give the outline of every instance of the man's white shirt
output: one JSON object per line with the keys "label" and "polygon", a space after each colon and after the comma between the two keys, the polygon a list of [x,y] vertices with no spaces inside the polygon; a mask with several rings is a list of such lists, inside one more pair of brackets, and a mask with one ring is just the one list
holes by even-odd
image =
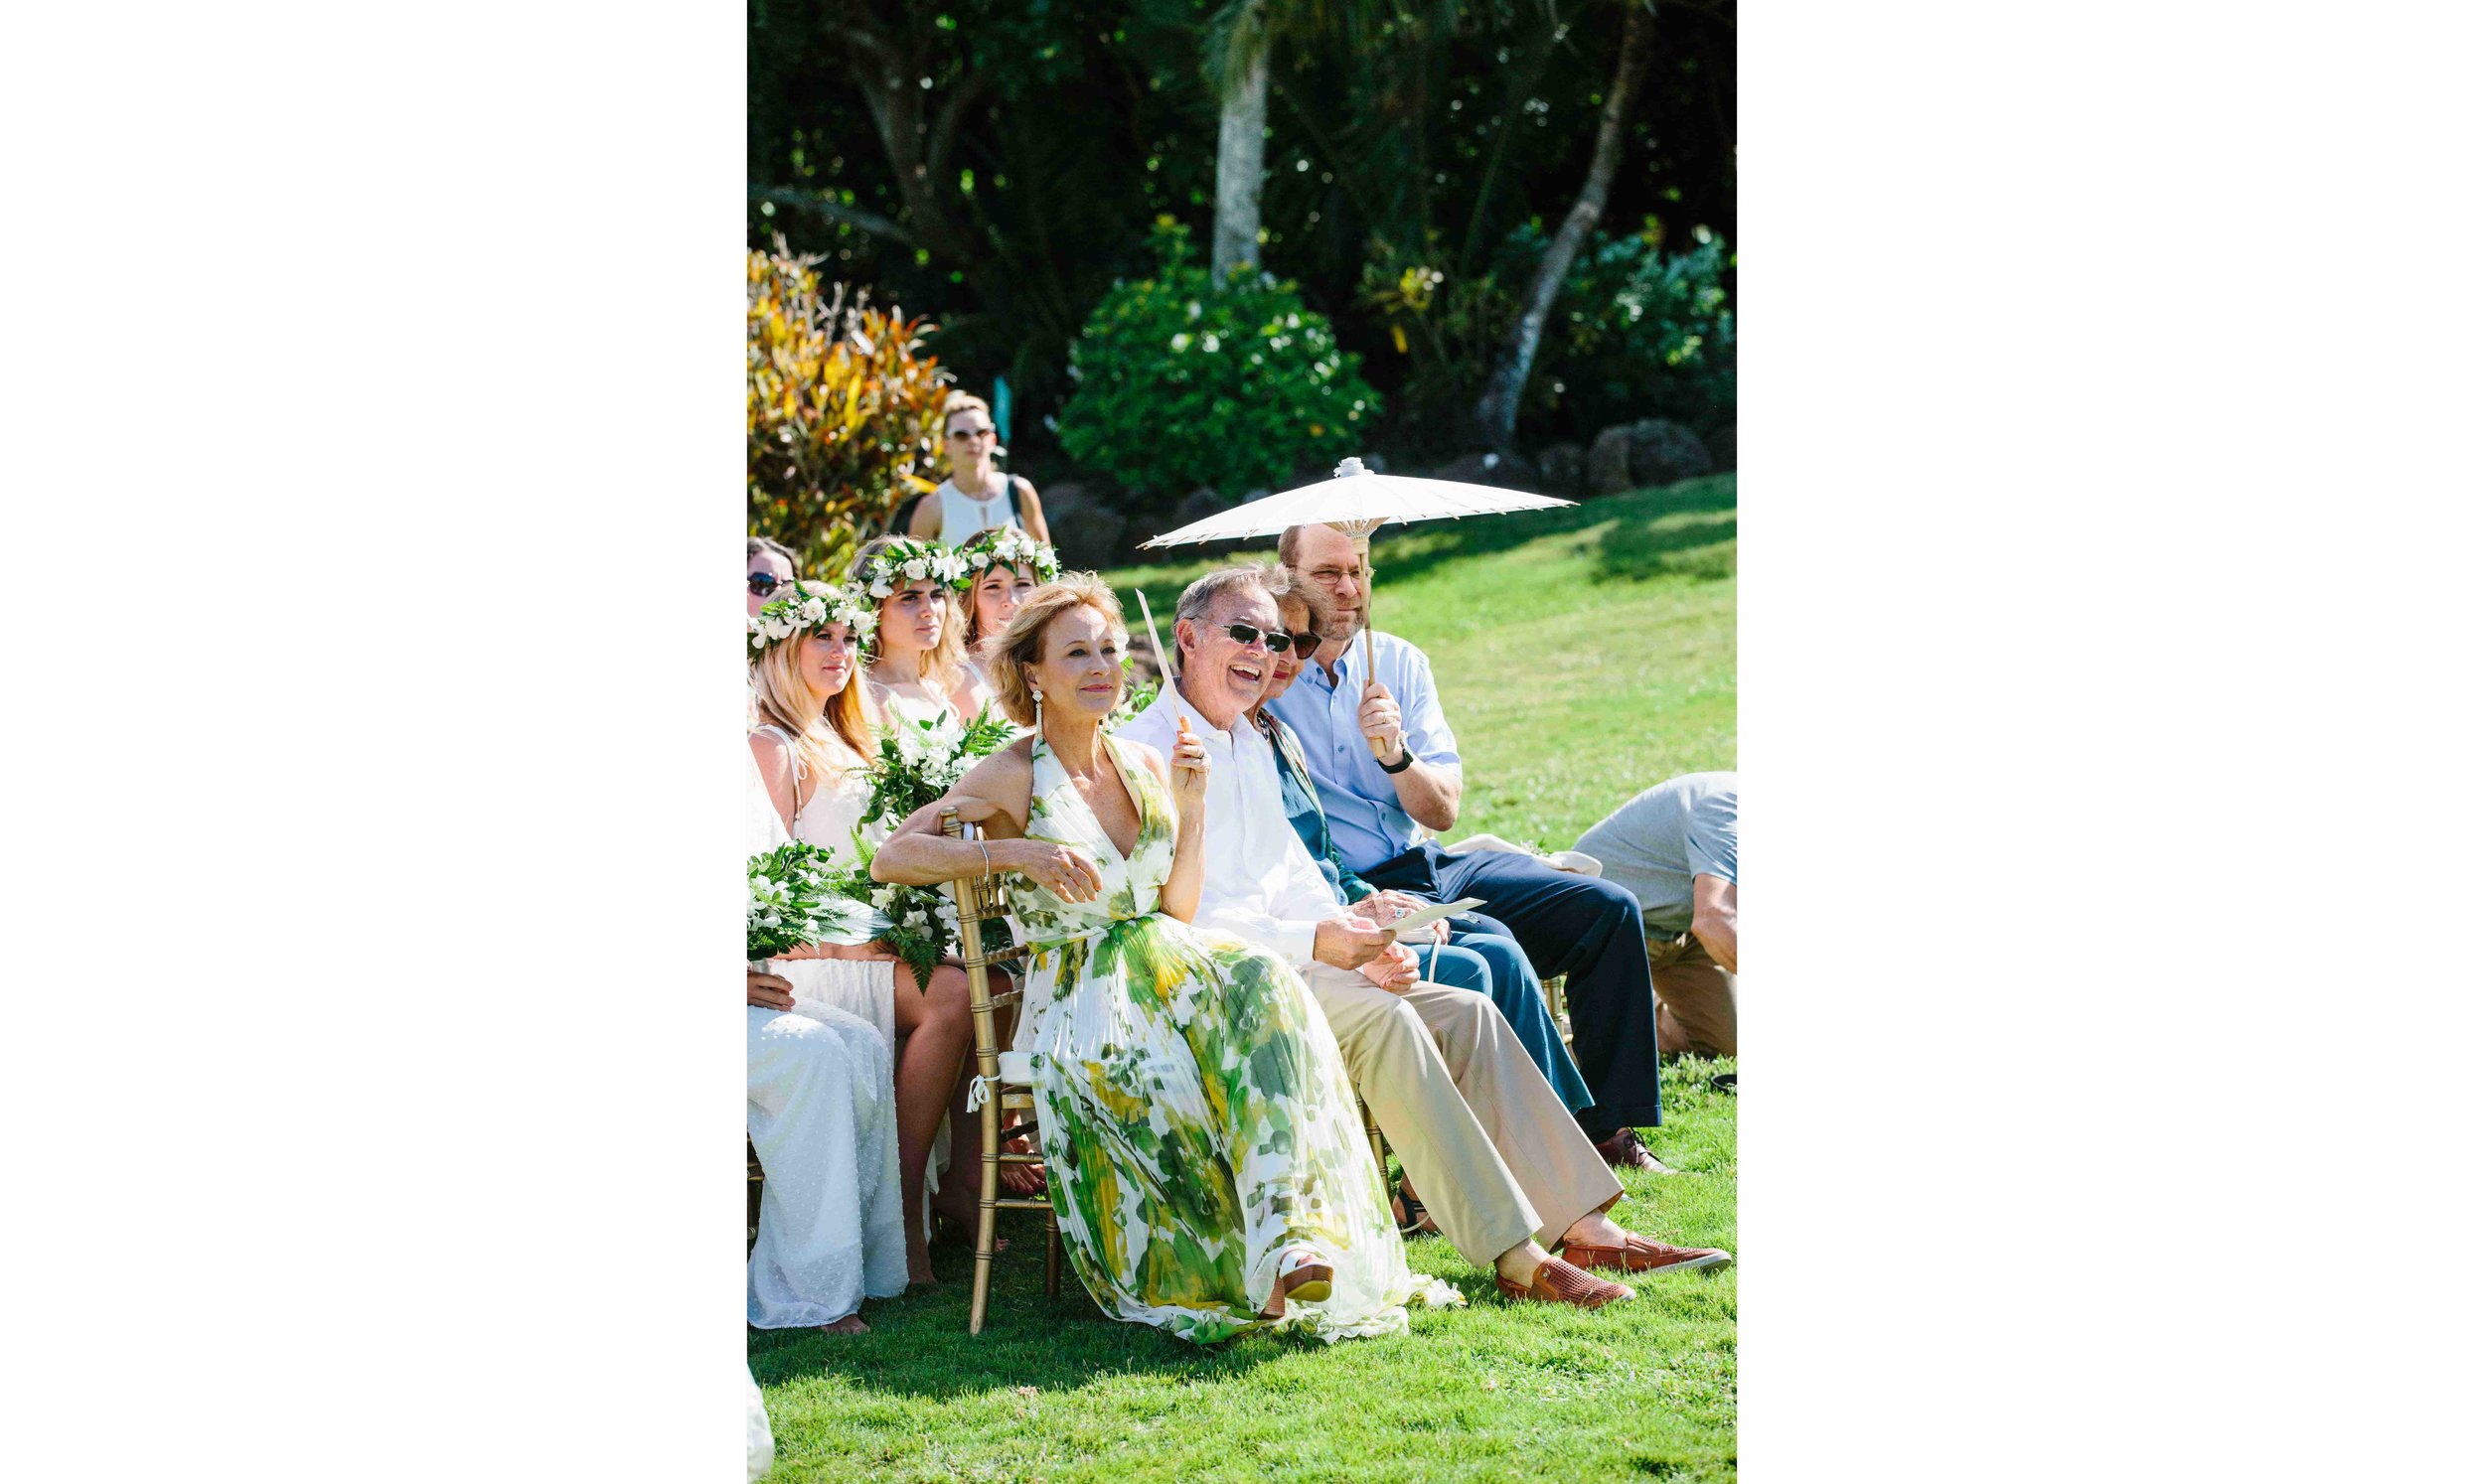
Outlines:
{"label": "man's white shirt", "polygon": [[1311,966],[1318,924],[1347,917],[1287,817],[1272,744],[1243,716],[1230,731],[1215,727],[1169,683],[1148,710],[1122,727],[1115,735],[1154,747],[1169,760],[1178,739],[1177,718],[1186,716],[1209,759],[1202,844],[1206,865],[1195,927],[1222,931],[1266,947],[1299,968]]}

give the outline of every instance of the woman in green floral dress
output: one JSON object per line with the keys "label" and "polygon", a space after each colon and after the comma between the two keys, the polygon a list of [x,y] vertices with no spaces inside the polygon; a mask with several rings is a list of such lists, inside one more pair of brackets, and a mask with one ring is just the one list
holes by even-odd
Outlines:
{"label": "woman in green floral dress", "polygon": [[[1409,1301],[1456,1302],[1454,1290],[1408,1270],[1335,1039],[1299,975],[1269,952],[1187,926],[1203,880],[1205,751],[1186,737],[1172,761],[1102,731],[1121,693],[1126,629],[1111,590],[1084,573],[1039,589],[1013,617],[997,651],[994,679],[1005,710],[1035,733],[982,762],[947,798],[917,814],[880,848],[872,867],[879,880],[920,884],[996,870],[1032,953],[1015,1048],[1030,1053],[1051,1197],[1073,1267],[1108,1312],[1206,1344],[1261,1326],[1300,1329],[1326,1339],[1404,1332]],[[939,810],[952,805],[986,830],[983,843],[950,840],[938,832]]]}

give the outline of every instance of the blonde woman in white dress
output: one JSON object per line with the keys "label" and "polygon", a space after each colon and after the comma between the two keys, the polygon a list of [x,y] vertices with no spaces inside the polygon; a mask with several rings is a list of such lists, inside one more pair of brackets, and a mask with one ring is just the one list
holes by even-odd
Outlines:
{"label": "blonde woman in white dress", "polygon": [[945,720],[960,727],[980,714],[994,697],[982,677],[966,660],[965,614],[953,588],[965,568],[958,552],[907,537],[881,536],[863,544],[853,566],[853,582],[876,601],[877,632],[868,676],[871,697],[887,719],[912,723]]}
{"label": "blonde woman in white dress", "polygon": [[[876,622],[875,608],[861,593],[803,580],[751,621],[751,670],[761,724],[749,735],[751,751],[776,818],[791,836],[854,858],[855,830],[869,793],[857,773],[872,742],[870,712],[858,679]],[[822,946],[808,951],[808,962],[780,963],[779,971],[796,982],[796,997],[852,1011],[899,1045],[893,1075],[898,1156],[905,1212],[921,1213],[935,1135],[953,1103],[962,1108],[961,1075],[973,1035],[964,970],[944,964],[920,986],[909,966],[872,947]],[[930,1204],[952,1220],[971,1222],[976,1211],[973,1171],[946,1183]],[[906,1224],[906,1266],[913,1281],[932,1281],[926,1235],[911,1217]]]}
{"label": "blonde woman in white dress", "polygon": [[1025,479],[1001,473],[993,462],[1002,451],[991,410],[983,398],[961,391],[950,394],[944,409],[945,449],[950,468],[949,477],[918,505],[908,524],[908,534],[917,539],[958,546],[983,530],[999,526],[1018,527],[1038,541],[1049,544],[1048,527],[1033,486]]}
{"label": "blonde woman in white dress", "polygon": [[[768,970],[746,969],[746,1127],[765,1174],[756,1235],[746,1265],[746,1322],[762,1329],[816,1327],[846,1335],[867,1329],[857,1312],[864,1299],[897,1296],[908,1286],[907,1248],[892,1099],[890,1042],[880,1028],[797,986],[815,970],[852,965],[777,962]],[[755,766],[747,769],[745,849],[754,855],[783,843],[784,833]]]}

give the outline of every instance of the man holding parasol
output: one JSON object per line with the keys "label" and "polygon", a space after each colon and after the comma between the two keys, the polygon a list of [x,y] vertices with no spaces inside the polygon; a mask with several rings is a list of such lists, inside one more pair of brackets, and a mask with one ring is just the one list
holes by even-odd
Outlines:
{"label": "man holding parasol", "polygon": [[1278,534],[1280,559],[1297,577],[1324,588],[1336,611],[1335,630],[1290,691],[1269,706],[1300,738],[1336,844],[1347,865],[1372,885],[1440,902],[1480,897],[1485,911],[1451,919],[1458,930],[1513,937],[1541,975],[1566,974],[1574,1059],[1597,1101],[1575,1116],[1605,1159],[1616,1166],[1664,1171],[1633,1130],[1659,1124],[1655,1000],[1637,903],[1625,889],[1512,851],[1448,852],[1415,836],[1417,824],[1438,833],[1455,825],[1463,785],[1460,759],[1424,654],[1410,643],[1373,630],[1369,535],[1384,524],[1562,507],[1575,502],[1457,482],[1376,473],[1350,457],[1325,481],[1265,497],[1146,541],[1148,547]]}

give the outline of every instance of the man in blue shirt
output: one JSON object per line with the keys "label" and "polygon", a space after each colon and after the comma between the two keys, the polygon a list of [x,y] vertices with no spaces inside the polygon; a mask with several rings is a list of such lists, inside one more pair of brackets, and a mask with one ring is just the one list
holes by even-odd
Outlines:
{"label": "man in blue shirt", "polygon": [[[1439,901],[1480,897],[1486,910],[1458,919],[1461,929],[1511,936],[1543,976],[1566,975],[1573,1056],[1597,1102],[1575,1114],[1608,1162],[1662,1171],[1633,1130],[1659,1124],[1655,1002],[1638,904],[1628,890],[1607,881],[1558,870],[1540,859],[1504,850],[1450,855],[1433,842],[1415,843],[1417,823],[1439,834],[1455,826],[1463,786],[1461,761],[1425,656],[1411,644],[1383,632],[1370,635],[1376,675],[1367,672],[1361,643],[1370,575],[1355,541],[1328,525],[1291,526],[1280,539],[1279,560],[1328,596],[1334,621],[1315,662],[1270,709],[1297,734],[1335,846],[1346,865],[1371,885]],[[1368,737],[1380,738],[1381,755],[1375,758]]]}
{"label": "man in blue shirt", "polygon": [[[1320,644],[1318,631],[1331,627],[1324,592],[1297,579],[1277,598],[1280,622],[1294,643],[1281,653],[1272,651],[1266,691],[1245,714],[1272,741],[1286,816],[1338,902],[1383,925],[1423,904],[1402,893],[1384,892],[1361,879],[1340,857],[1320,809],[1318,792],[1297,736],[1266,708],[1290,688]],[[1453,931],[1450,922],[1433,924],[1429,949],[1418,948],[1426,980],[1475,990],[1492,1000],[1566,1108],[1574,1112],[1595,1102],[1562,1039],[1540,980],[1512,937],[1484,932]]]}

